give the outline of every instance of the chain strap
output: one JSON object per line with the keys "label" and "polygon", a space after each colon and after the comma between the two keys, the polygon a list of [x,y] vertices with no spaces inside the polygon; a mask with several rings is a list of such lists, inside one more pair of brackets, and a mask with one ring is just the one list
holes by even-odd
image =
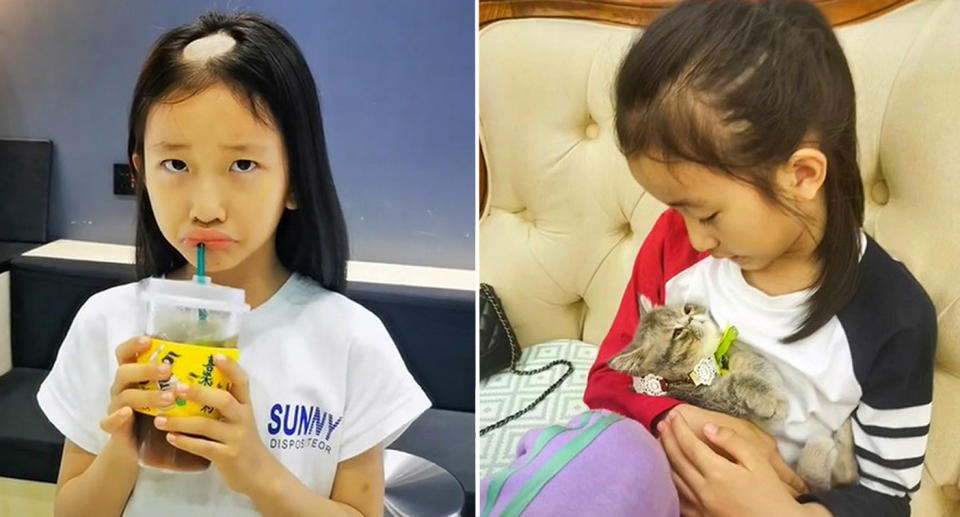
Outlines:
{"label": "chain strap", "polygon": [[[509,343],[511,353],[510,372],[522,376],[530,376],[545,372],[559,365],[565,365],[567,368],[563,375],[558,379],[530,404],[518,411],[478,431],[481,437],[493,430],[501,428],[511,421],[515,420],[531,410],[544,400],[547,396],[557,389],[574,371],[574,366],[569,360],[561,359],[554,360],[542,367],[530,370],[517,370],[519,347],[516,343],[514,334],[498,304],[491,303],[502,326],[505,330]],[[494,298],[487,285],[481,283],[481,289],[491,302]]]}

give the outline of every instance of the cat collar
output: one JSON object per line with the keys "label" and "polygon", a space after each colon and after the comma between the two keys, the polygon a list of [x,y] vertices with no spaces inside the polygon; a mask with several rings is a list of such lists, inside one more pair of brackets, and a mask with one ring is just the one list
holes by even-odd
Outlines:
{"label": "cat collar", "polygon": [[[728,324],[717,348],[712,357],[706,357],[698,362],[689,376],[694,386],[711,385],[717,377],[728,374],[729,362],[729,349],[738,336],[738,332],[736,328]],[[641,394],[653,396],[664,396],[669,389],[670,382],[658,375],[648,374],[642,377],[634,378],[634,391]],[[686,381],[678,381],[683,385]]]}

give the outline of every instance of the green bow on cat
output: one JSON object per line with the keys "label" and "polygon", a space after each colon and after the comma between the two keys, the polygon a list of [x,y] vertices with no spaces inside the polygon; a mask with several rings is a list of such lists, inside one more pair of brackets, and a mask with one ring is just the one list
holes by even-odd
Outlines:
{"label": "green bow on cat", "polygon": [[694,368],[689,377],[695,386],[710,385],[713,383],[717,375],[723,376],[729,374],[729,350],[738,337],[738,332],[736,328],[728,324],[722,336],[721,340],[714,353],[714,360],[712,363],[708,357],[703,358]]}
{"label": "green bow on cat", "polygon": [[738,330],[728,323],[726,327],[720,343],[714,355],[718,369],[721,375],[725,375],[729,373],[729,349],[738,337]]}

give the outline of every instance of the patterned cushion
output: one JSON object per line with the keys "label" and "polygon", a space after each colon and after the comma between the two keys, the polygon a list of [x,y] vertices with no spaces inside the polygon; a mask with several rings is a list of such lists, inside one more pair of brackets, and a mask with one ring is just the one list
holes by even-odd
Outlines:
{"label": "patterned cushion", "polygon": [[[539,367],[557,359],[566,359],[572,362],[575,368],[574,373],[539,405],[519,418],[478,438],[477,445],[479,452],[478,479],[483,479],[489,474],[507,466],[516,456],[516,447],[524,433],[532,428],[565,423],[574,415],[587,409],[582,399],[589,370],[596,358],[598,350],[596,345],[575,340],[563,339],[523,348],[517,369],[524,370]],[[540,395],[565,372],[565,366],[557,366],[549,371],[534,376],[518,376],[507,371],[492,376],[479,384],[477,398],[478,402],[477,419],[481,429],[525,407]]]}

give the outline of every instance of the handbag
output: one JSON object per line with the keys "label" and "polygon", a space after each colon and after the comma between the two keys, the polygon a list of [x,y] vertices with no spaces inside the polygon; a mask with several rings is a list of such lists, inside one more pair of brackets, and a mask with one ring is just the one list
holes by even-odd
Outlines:
{"label": "handbag", "polygon": [[526,407],[480,430],[478,435],[483,436],[493,430],[499,428],[516,419],[534,408],[561,385],[574,372],[574,366],[569,360],[557,359],[539,368],[531,370],[518,370],[517,366],[521,353],[515,334],[506,317],[499,299],[490,284],[480,283],[480,318],[479,347],[480,379],[484,380],[494,374],[508,368],[512,374],[527,376],[538,374],[549,370],[556,366],[565,365],[567,368],[563,375]]}
{"label": "handbag", "polygon": [[479,319],[480,328],[479,335],[479,348],[478,352],[480,369],[480,380],[484,380],[494,374],[510,367],[519,350],[515,336],[503,313],[501,302],[490,285],[481,283],[480,288]]}

